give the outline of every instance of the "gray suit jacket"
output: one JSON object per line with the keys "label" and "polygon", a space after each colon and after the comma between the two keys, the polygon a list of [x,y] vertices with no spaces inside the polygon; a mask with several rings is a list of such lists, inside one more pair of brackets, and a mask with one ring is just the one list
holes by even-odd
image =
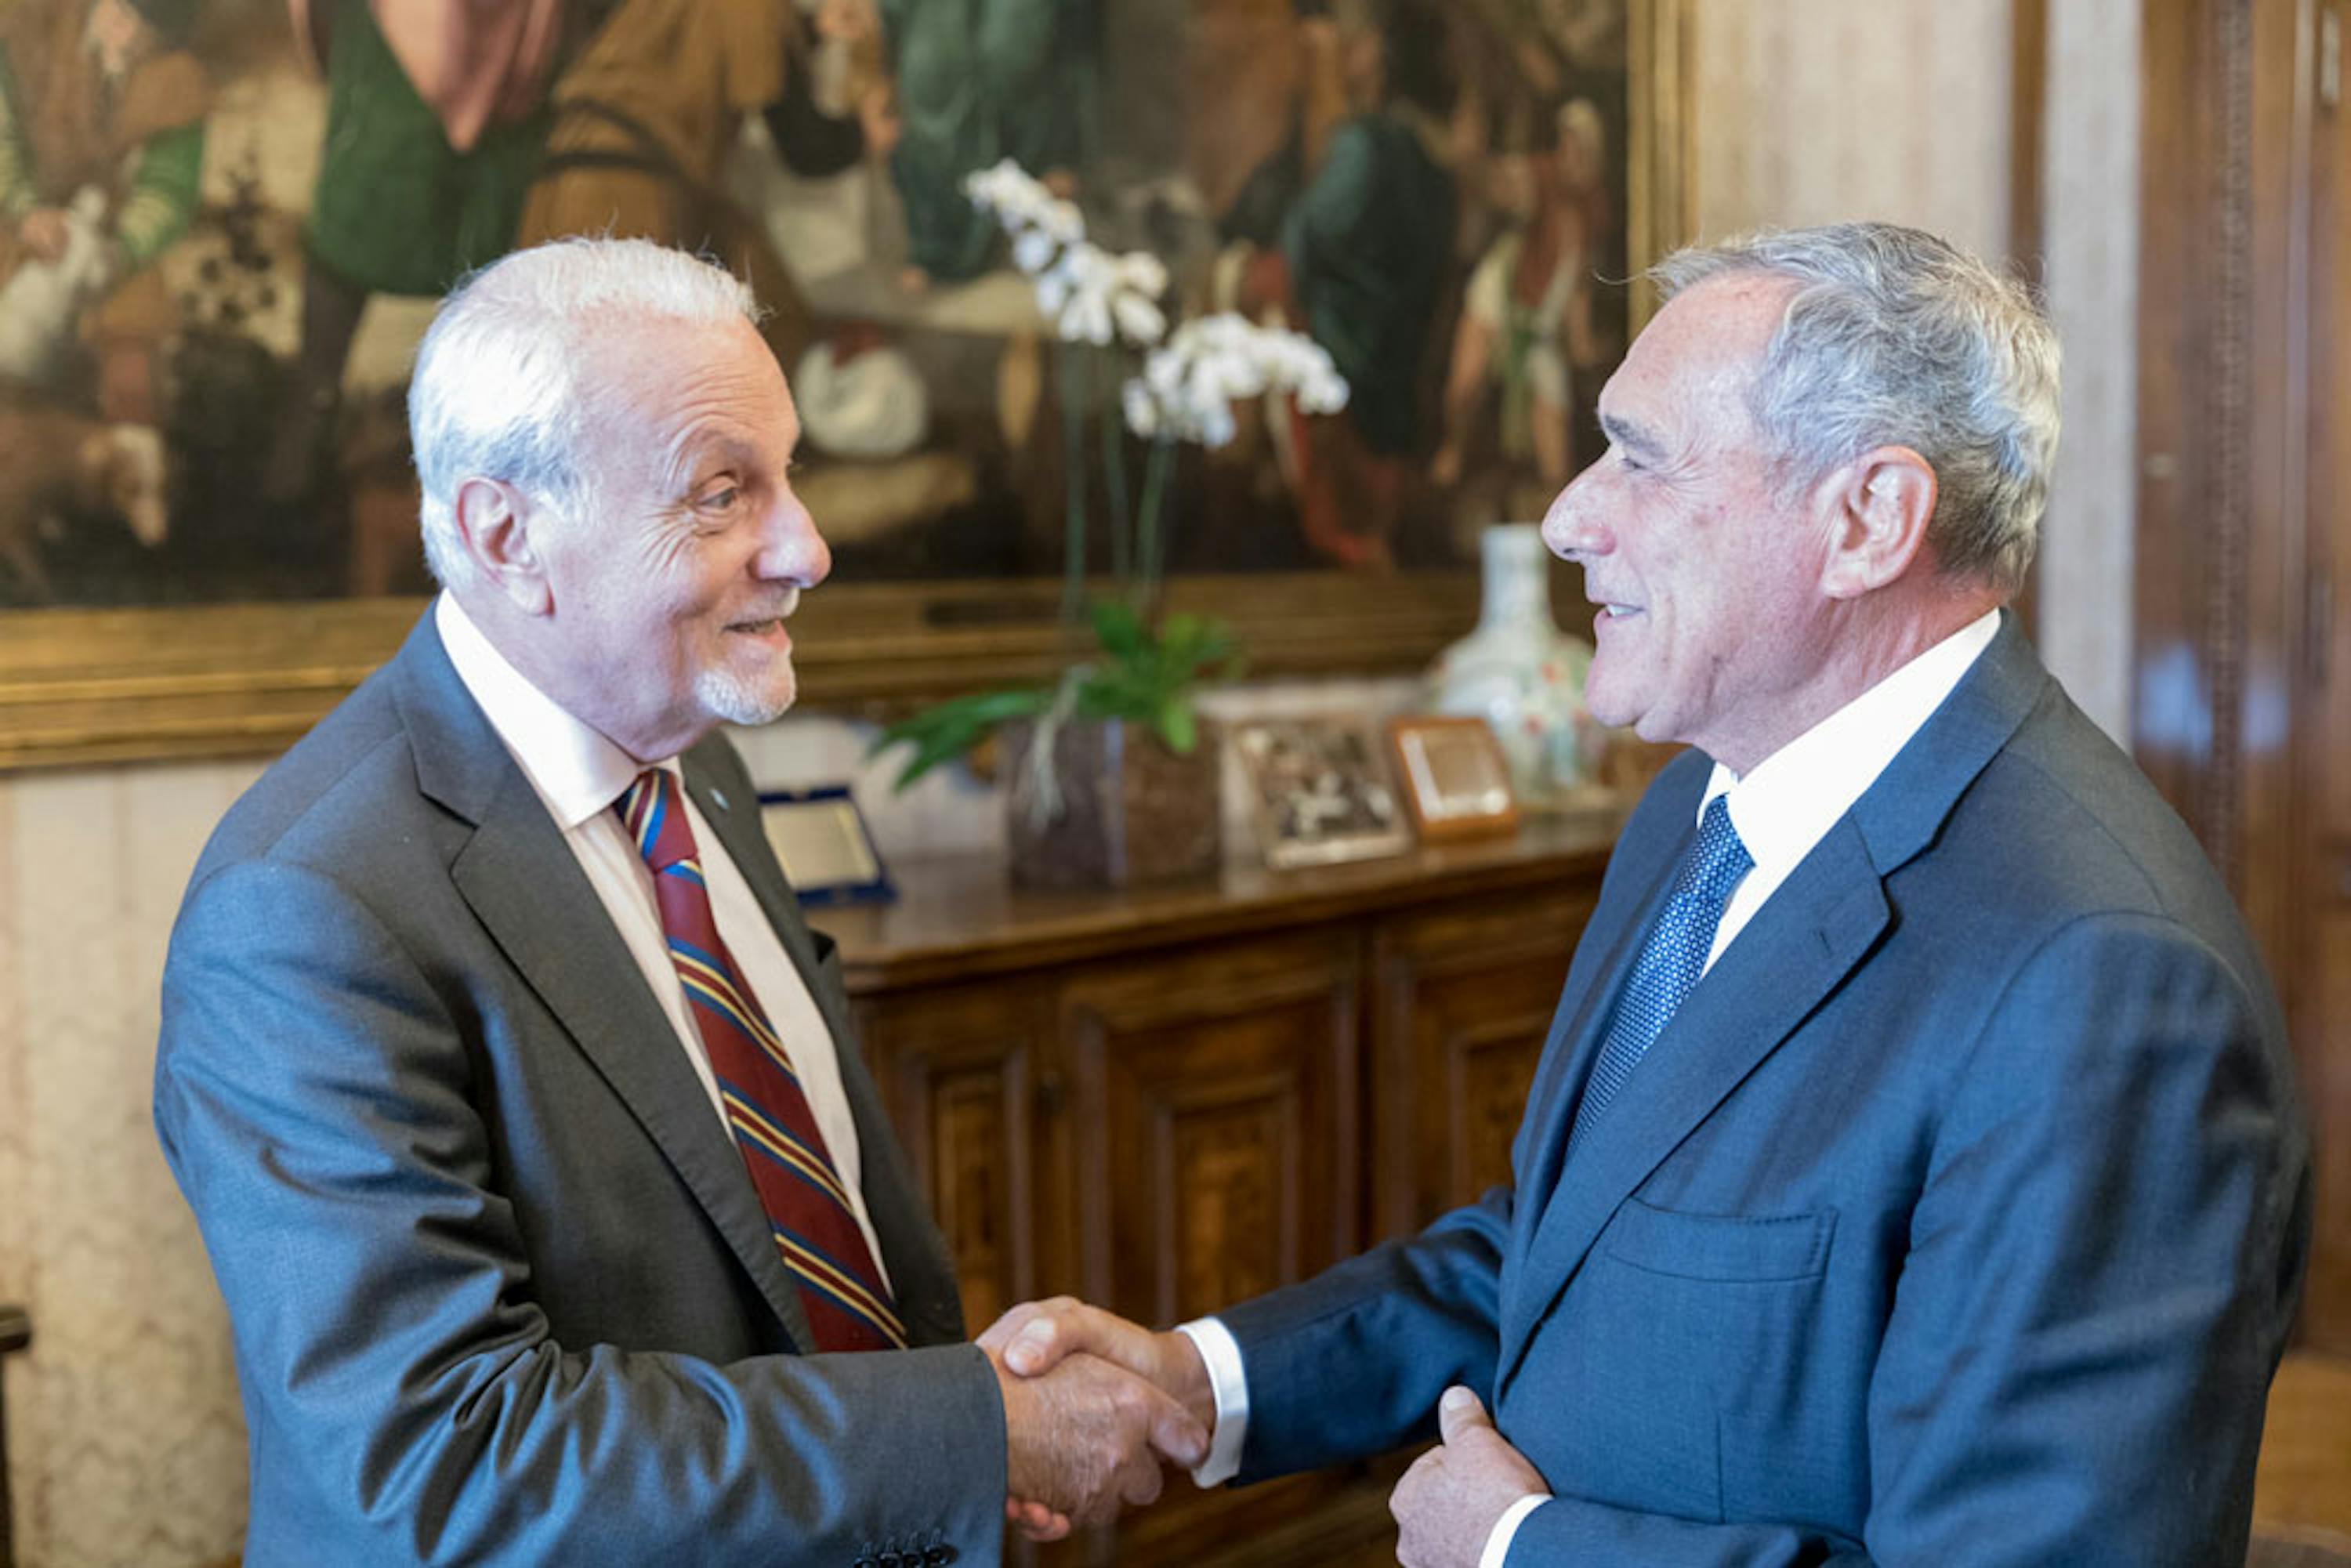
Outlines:
{"label": "gray suit jacket", "polygon": [[252,1457],[248,1563],[853,1563],[870,1551],[993,1564],[1001,1551],[1005,1427],[992,1372],[964,1333],[953,1273],[857,1052],[830,942],[809,932],[760,831],[753,783],[724,740],[705,741],[684,759],[688,789],[752,886],[831,1024],[861,1139],[864,1195],[914,1350],[803,1357],[808,1326],[740,1161],[662,1012],[552,821],[454,671],[427,615],[397,656],[273,767],[223,821],[193,873],[165,967],[154,1110],[165,1153],[196,1214],[231,1315]]}
{"label": "gray suit jacket", "polygon": [[1244,1475],[1275,1473],[1428,1437],[1442,1388],[1469,1383],[1555,1491],[1514,1538],[1510,1563],[2082,1565],[2198,1568],[2242,1559],[2264,1393],[2292,1319],[2309,1239],[2310,1166],[2281,1019],[2259,960],[2218,877],[2144,778],[2066,699],[2010,624],[1906,748],[1725,949],[1583,1144],[1565,1148],[1576,1101],[1618,994],[1689,840],[1710,763],[1693,752],[1667,768],[1627,823],[1576,956],[1514,1151],[1514,1183],[1417,1236],[1223,1315],[1242,1345],[1251,1404]]}

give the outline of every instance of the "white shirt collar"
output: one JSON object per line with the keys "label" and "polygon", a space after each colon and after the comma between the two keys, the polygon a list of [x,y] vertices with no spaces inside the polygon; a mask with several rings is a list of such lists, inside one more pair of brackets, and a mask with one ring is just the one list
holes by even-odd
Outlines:
{"label": "white shirt collar", "polygon": [[1944,701],[1997,634],[2001,612],[1995,609],[1922,653],[1756,766],[1743,779],[1719,762],[1698,804],[1699,817],[1715,796],[1729,793],[1728,811],[1758,871],[1772,883],[1799,862],[1871,785]]}
{"label": "white shirt collar", "polygon": [[[644,769],[643,765],[593,727],[561,706],[512,666],[450,594],[444,591],[434,605],[436,627],[457,674],[560,827],[568,833],[609,808]],[[673,758],[662,764],[675,769]]]}

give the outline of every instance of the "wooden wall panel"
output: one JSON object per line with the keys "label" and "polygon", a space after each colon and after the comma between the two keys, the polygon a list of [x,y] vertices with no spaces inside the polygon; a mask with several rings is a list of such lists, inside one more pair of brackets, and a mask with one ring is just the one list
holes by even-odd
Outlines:
{"label": "wooden wall panel", "polygon": [[2286,410],[2303,448],[2292,473],[2282,534],[2288,601],[2298,613],[2282,651],[2293,689],[2292,768],[2275,853],[2279,893],[2292,915],[2288,999],[2310,1103],[2319,1182],[2318,1238],[2304,1322],[2307,1340],[2332,1350],[2351,1352],[2351,114],[2344,104],[2346,9],[2338,0],[2305,6],[2298,122],[2304,158],[2306,255],[2297,267],[2308,314],[2297,326],[2299,403]]}
{"label": "wooden wall panel", "polygon": [[2346,161],[2339,0],[2148,0],[2145,6],[2140,441],[2143,476],[2137,538],[2135,748],[2142,764],[2192,826],[2228,880],[2270,962],[2285,1006],[2313,1130],[2320,1201],[2302,1337],[2319,1348],[2351,1353],[2351,724],[2345,721],[2344,639],[2332,607],[2344,594],[2344,486],[2351,477],[2351,422],[2344,328],[2351,322],[2351,246],[2340,189]]}

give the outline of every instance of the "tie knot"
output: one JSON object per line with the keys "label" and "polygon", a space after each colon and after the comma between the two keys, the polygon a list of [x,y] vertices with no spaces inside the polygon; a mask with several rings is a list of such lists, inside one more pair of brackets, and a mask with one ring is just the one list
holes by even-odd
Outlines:
{"label": "tie knot", "polygon": [[1693,847],[1677,881],[1677,894],[1698,894],[1719,906],[1754,864],[1729,816],[1726,795],[1718,794],[1707,804]]}
{"label": "tie knot", "polygon": [[656,767],[642,772],[613,805],[637,850],[651,869],[657,873],[682,861],[694,859],[696,852],[692,831],[680,803],[675,784],[666,770]]}

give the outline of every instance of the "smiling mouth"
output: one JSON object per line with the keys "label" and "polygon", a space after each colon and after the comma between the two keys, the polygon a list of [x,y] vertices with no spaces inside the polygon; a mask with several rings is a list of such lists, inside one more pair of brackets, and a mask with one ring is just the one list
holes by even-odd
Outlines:
{"label": "smiling mouth", "polygon": [[799,594],[796,591],[787,592],[781,599],[773,601],[773,612],[765,616],[743,619],[726,625],[727,632],[765,640],[775,640],[782,637],[784,622],[797,609]]}
{"label": "smiling mouth", "polygon": [[1612,602],[1601,602],[1598,609],[1600,618],[1609,620],[1624,618],[1641,613],[1641,608],[1634,605]]}

